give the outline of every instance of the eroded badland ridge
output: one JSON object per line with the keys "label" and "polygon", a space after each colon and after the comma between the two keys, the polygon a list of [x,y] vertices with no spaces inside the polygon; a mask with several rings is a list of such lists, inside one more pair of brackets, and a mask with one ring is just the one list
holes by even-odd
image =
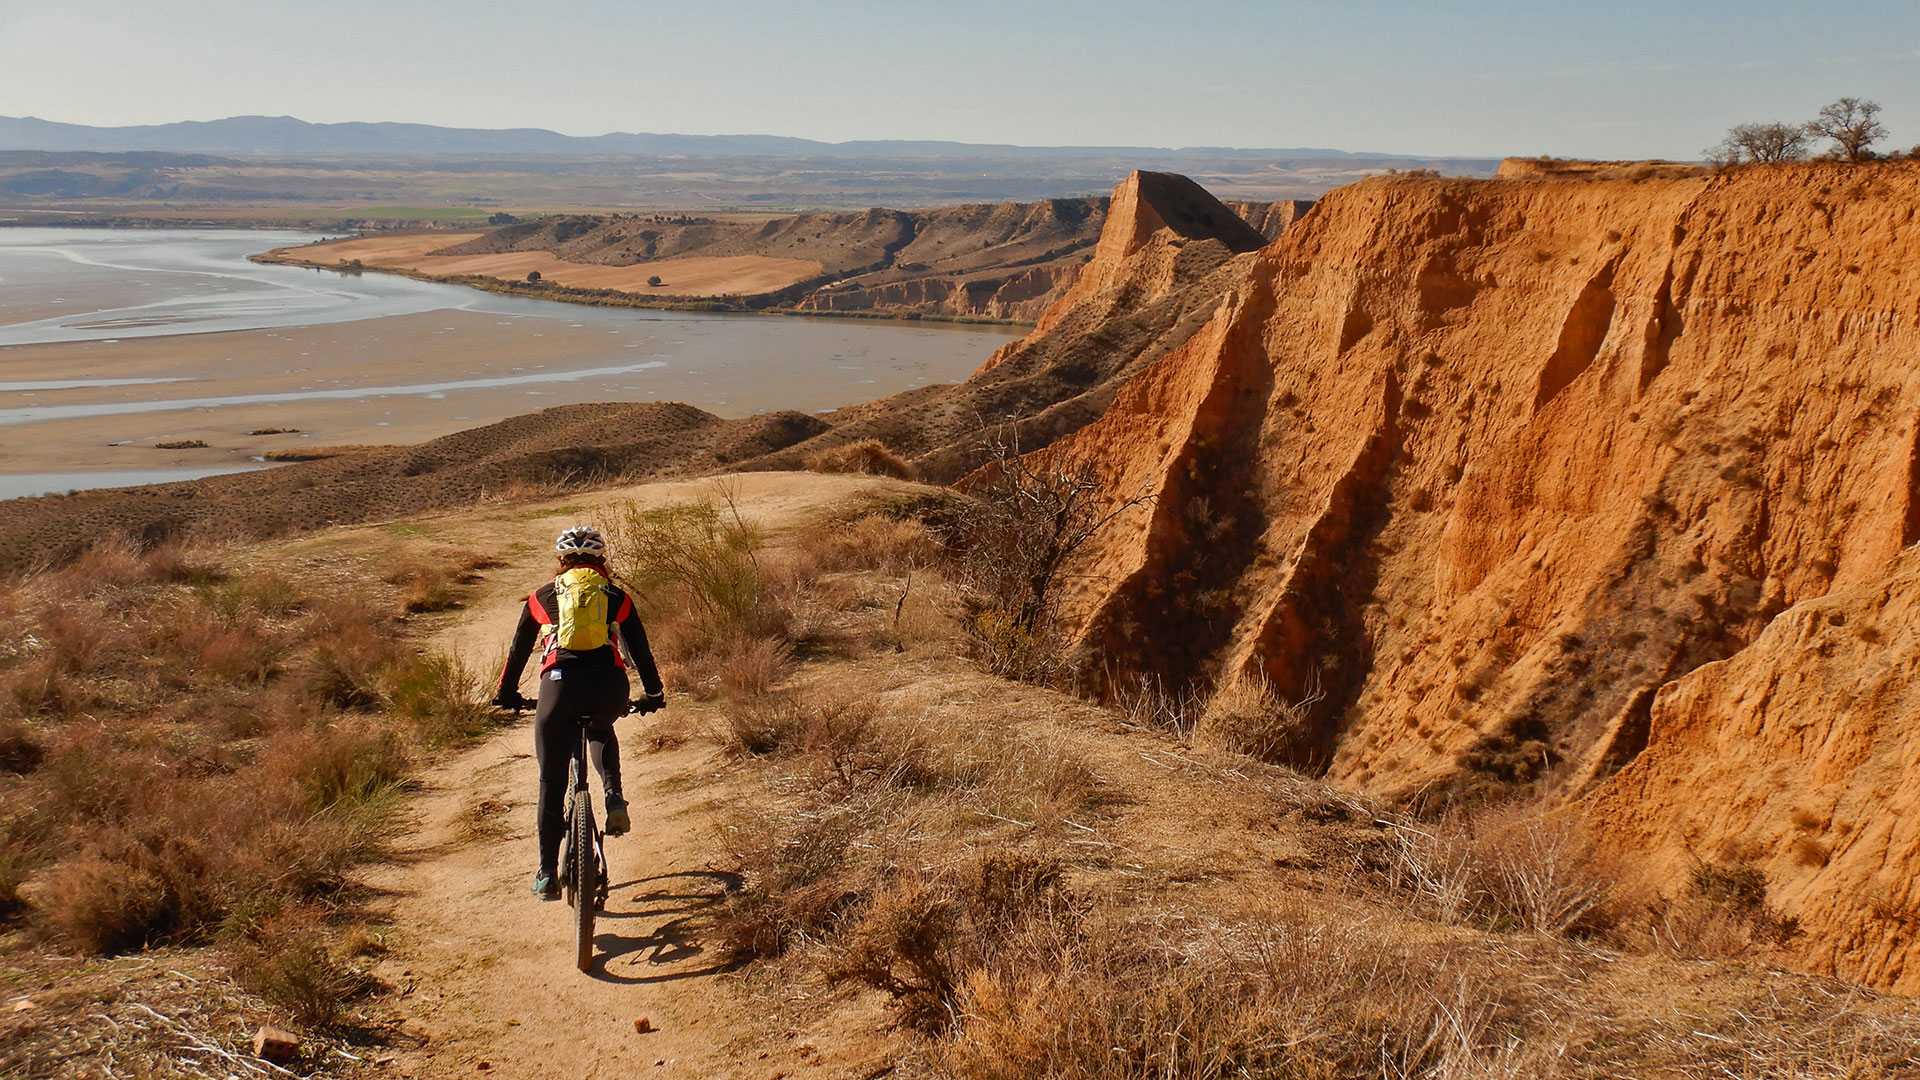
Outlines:
{"label": "eroded badland ridge", "polygon": [[[1807,967],[1912,992],[1915,894],[1913,671],[1920,651],[1911,627],[1920,450],[1915,200],[1920,170],[1813,166],[1681,179],[1475,182],[1385,178],[1340,189],[1271,245],[1241,258],[1212,318],[1183,345],[1126,382],[1102,417],[1046,451],[1097,462],[1113,495],[1157,494],[1102,536],[1074,600],[1081,646],[1110,672],[1211,689],[1254,674],[1312,710],[1292,749],[1295,762],[1352,787],[1412,797],[1539,781],[1591,816],[1648,881],[1680,880],[1694,860],[1750,862],[1805,931],[1794,947]],[[1102,272],[1119,289],[1154,281],[1151,241]]]}
{"label": "eroded badland ridge", "polygon": [[1771,901],[1803,931],[1785,947],[1804,968],[1913,993],[1916,922],[1915,707],[1920,521],[1920,283],[1909,269],[1920,249],[1920,167],[1814,165],[1673,178],[1372,179],[1255,226],[1184,177],[1141,172],[1116,189],[1092,254],[1022,340],[997,352],[966,385],[916,390],[822,419],[791,414],[728,422],[679,406],[575,406],[414,447],[145,492],[20,501],[5,509],[0,538],[14,566],[57,536],[110,524],[150,536],[208,525],[257,533],[376,518],[398,506],[447,505],[508,484],[794,466],[816,451],[877,437],[934,481],[957,480],[979,464],[980,427],[1015,415],[1021,444],[1048,459],[1092,461],[1112,502],[1153,494],[1096,537],[1073,576],[1067,618],[1095,690],[1149,683],[1204,696],[1253,677],[1308,711],[1285,751],[1295,765],[1352,788],[1426,804],[1533,786],[1586,817],[1649,887],[1684,879],[1695,864],[1741,864],[1765,873]]}

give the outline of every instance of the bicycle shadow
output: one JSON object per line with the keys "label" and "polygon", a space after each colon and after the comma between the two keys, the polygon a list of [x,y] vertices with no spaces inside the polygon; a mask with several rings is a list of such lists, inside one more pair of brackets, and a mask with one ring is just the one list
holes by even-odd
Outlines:
{"label": "bicycle shadow", "polygon": [[[744,885],[739,875],[716,871],[686,871],[623,882],[612,887],[616,895],[624,889],[657,885],[636,898],[640,906],[632,910],[602,912],[601,920],[653,919],[671,917],[645,934],[600,933],[595,936],[595,959],[590,976],[600,981],[631,985],[653,984],[723,974],[744,965],[744,958],[725,959],[699,967],[683,967],[708,953],[708,946],[701,941],[701,932],[710,927],[710,913],[724,903],[726,896]],[[654,974],[626,975],[608,969],[617,963],[631,968],[674,968]]]}

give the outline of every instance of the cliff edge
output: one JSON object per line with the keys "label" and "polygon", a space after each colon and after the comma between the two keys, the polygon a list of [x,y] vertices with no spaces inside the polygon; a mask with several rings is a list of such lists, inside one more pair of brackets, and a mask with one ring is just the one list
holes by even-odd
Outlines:
{"label": "cliff edge", "polygon": [[[1274,242],[1230,265],[1207,323],[1118,386],[1109,409],[1044,452],[1094,461],[1114,498],[1153,494],[1097,539],[1068,605],[1076,640],[1102,681],[1146,680],[1203,693],[1251,675],[1307,709],[1291,744],[1293,763],[1354,787],[1429,802],[1534,786],[1583,807],[1656,888],[1682,883],[1693,860],[1749,863],[1768,874],[1774,901],[1806,931],[1795,947],[1808,967],[1912,992],[1920,839],[1901,811],[1920,779],[1920,725],[1913,713],[1915,544],[1920,534],[1920,281],[1908,269],[1920,254],[1920,167],[1809,166],[1703,176],[1544,183],[1379,177],[1333,192]],[[1062,325],[1094,289],[1154,288],[1153,270],[1127,272],[1136,236],[1116,209],[1095,259],[1041,327]]]}

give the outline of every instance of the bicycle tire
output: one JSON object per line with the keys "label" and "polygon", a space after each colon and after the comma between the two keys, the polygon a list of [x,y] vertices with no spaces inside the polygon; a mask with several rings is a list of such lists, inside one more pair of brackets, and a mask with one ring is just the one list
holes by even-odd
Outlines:
{"label": "bicycle tire", "polygon": [[569,825],[574,854],[571,866],[576,939],[577,965],[582,972],[589,971],[592,963],[594,926],[598,905],[598,854],[595,849],[594,822],[590,791],[587,785],[584,764],[587,753],[586,735],[583,729],[580,754],[575,766],[579,771],[578,786],[574,792],[573,811]]}

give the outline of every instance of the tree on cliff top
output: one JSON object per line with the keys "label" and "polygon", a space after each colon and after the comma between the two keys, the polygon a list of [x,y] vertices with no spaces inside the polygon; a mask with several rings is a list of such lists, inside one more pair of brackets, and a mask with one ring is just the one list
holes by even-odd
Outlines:
{"label": "tree on cliff top", "polygon": [[1705,151],[1707,159],[1716,165],[1727,166],[1750,162],[1763,164],[1798,161],[1805,159],[1810,132],[1807,125],[1777,123],[1741,124],[1731,129],[1721,144]]}
{"label": "tree on cliff top", "polygon": [[1872,157],[1871,144],[1887,137],[1889,131],[1875,119],[1882,107],[1879,103],[1851,97],[1843,97],[1821,109],[1819,115],[1804,127],[1808,136],[1826,138],[1833,141],[1833,155],[1849,162],[1858,162]]}

